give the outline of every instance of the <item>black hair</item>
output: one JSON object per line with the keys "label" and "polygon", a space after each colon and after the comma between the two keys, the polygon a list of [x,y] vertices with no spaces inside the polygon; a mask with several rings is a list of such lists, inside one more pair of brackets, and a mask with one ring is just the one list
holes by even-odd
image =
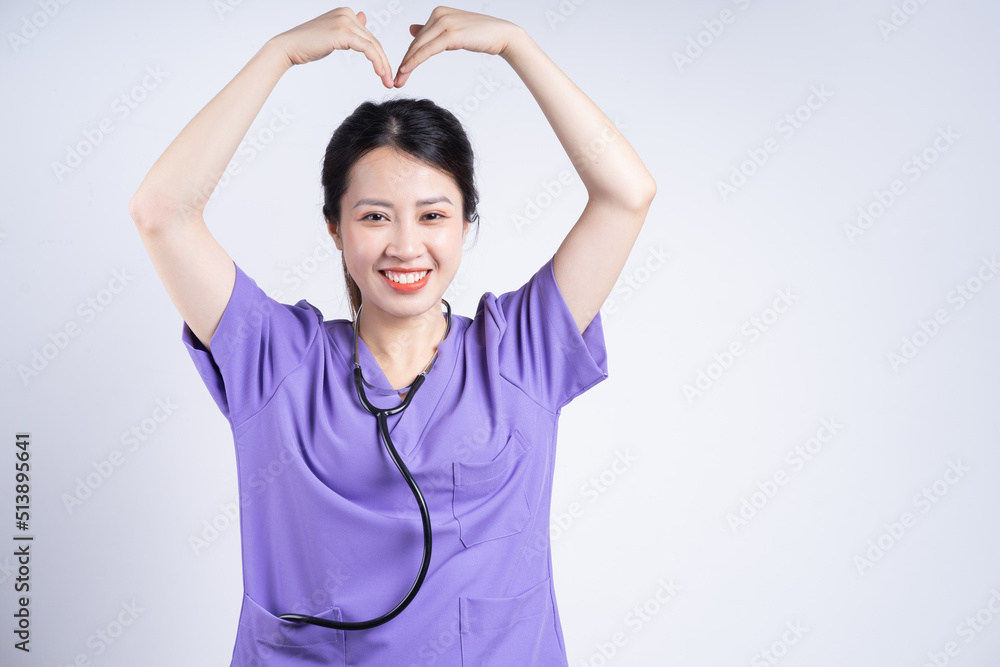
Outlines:
{"label": "black hair", "polygon": [[[398,150],[450,175],[461,193],[463,204],[463,218],[478,228],[478,208],[479,196],[474,180],[474,155],[470,141],[459,119],[451,112],[428,99],[395,98],[379,103],[364,101],[336,128],[327,146],[323,163],[321,180],[324,193],[323,213],[328,223],[339,227],[341,200],[347,189],[350,170],[357,161],[373,149],[384,146]],[[348,270],[342,254],[342,264],[350,302],[352,322],[356,317],[363,296]]]}

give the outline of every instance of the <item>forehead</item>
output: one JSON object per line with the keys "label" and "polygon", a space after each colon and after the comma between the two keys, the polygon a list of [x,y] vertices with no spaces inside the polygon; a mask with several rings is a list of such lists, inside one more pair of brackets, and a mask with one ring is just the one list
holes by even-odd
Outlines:
{"label": "forehead", "polygon": [[[424,192],[429,189],[439,190],[446,189],[451,193],[457,193],[458,189],[450,175],[410,155],[388,147],[378,147],[365,154],[352,166],[349,180],[348,189],[354,191],[367,191],[374,188],[391,187],[392,191],[404,195]],[[388,195],[388,191],[379,194]]]}

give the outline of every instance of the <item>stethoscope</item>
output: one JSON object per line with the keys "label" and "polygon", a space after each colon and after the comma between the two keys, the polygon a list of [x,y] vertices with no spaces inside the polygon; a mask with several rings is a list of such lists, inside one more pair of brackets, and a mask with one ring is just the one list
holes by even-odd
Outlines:
{"label": "stethoscope", "polygon": [[[425,500],[417,484],[397,453],[390,436],[387,421],[387,417],[404,411],[430,371],[438,355],[437,349],[427,365],[407,388],[406,396],[400,405],[386,409],[380,409],[369,402],[363,388],[364,384],[375,387],[364,380],[359,360],[358,345],[359,328],[358,324],[363,304],[361,304],[355,317],[354,328],[354,379],[359,399],[368,412],[376,417],[380,433],[390,456],[409,486],[419,506],[422,521],[424,545],[422,561],[418,574],[408,593],[393,609],[379,617],[367,621],[357,622],[334,621],[301,614],[282,614],[277,617],[285,620],[308,623],[334,629],[353,630],[369,629],[387,622],[402,612],[415,596],[423,582],[429,565],[432,546],[432,538],[430,518]],[[447,338],[451,324],[451,311],[450,304],[442,298],[447,311],[447,327],[441,343]]]}

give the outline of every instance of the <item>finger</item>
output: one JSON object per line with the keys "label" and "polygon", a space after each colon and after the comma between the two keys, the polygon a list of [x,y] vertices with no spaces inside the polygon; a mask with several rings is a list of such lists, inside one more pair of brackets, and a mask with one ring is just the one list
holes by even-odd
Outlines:
{"label": "finger", "polygon": [[354,50],[362,53],[365,57],[371,61],[376,73],[387,87],[392,87],[392,82],[391,71],[388,60],[381,46],[370,33],[364,33],[352,31],[353,37],[349,46]]}
{"label": "finger", "polygon": [[423,33],[414,39],[400,63],[397,69],[396,81],[399,86],[403,85],[416,67],[433,55],[445,50],[445,42],[437,38],[444,32],[439,30],[435,33]]}
{"label": "finger", "polygon": [[382,78],[384,82],[391,82],[392,76],[391,66],[382,46],[377,40],[372,39],[370,40],[371,47],[369,47],[373,53],[372,61],[375,68],[376,73]]}
{"label": "finger", "polygon": [[426,29],[433,29],[428,27],[429,24],[411,24],[409,29],[414,38],[411,42],[401,61],[401,64],[406,62],[407,58],[421,45],[425,42],[428,36],[427,34],[421,35],[422,31],[426,32]]}
{"label": "finger", "polygon": [[[392,75],[391,66],[382,46],[370,31],[363,27],[352,31],[358,38],[357,43],[350,44],[352,49],[362,52],[372,63],[377,75],[382,79],[384,84],[391,88]],[[364,12],[359,12],[362,16]]]}
{"label": "finger", "polygon": [[442,52],[445,48],[444,43],[438,39],[427,43],[420,47],[410,56],[402,61],[397,69],[397,73],[395,79],[397,86],[401,86],[405,84],[414,69],[423,62],[435,54]]}
{"label": "finger", "polygon": [[382,46],[370,31],[365,26],[367,19],[363,11],[358,11],[358,17],[363,27],[362,32],[354,31],[364,42],[372,44],[377,49],[378,57],[376,61],[366,49],[355,49],[363,52],[372,62],[377,75],[382,79],[384,84],[391,88],[392,76],[391,66]]}

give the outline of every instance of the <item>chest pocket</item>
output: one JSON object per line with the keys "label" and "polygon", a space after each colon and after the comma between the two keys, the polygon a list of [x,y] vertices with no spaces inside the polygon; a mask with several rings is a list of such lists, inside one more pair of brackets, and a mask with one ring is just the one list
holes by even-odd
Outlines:
{"label": "chest pocket", "polygon": [[515,534],[521,531],[531,514],[525,490],[524,479],[527,473],[530,445],[518,431],[513,430],[499,454],[490,462],[453,462],[454,493],[453,498],[453,513],[460,525],[460,538],[465,547]]}

